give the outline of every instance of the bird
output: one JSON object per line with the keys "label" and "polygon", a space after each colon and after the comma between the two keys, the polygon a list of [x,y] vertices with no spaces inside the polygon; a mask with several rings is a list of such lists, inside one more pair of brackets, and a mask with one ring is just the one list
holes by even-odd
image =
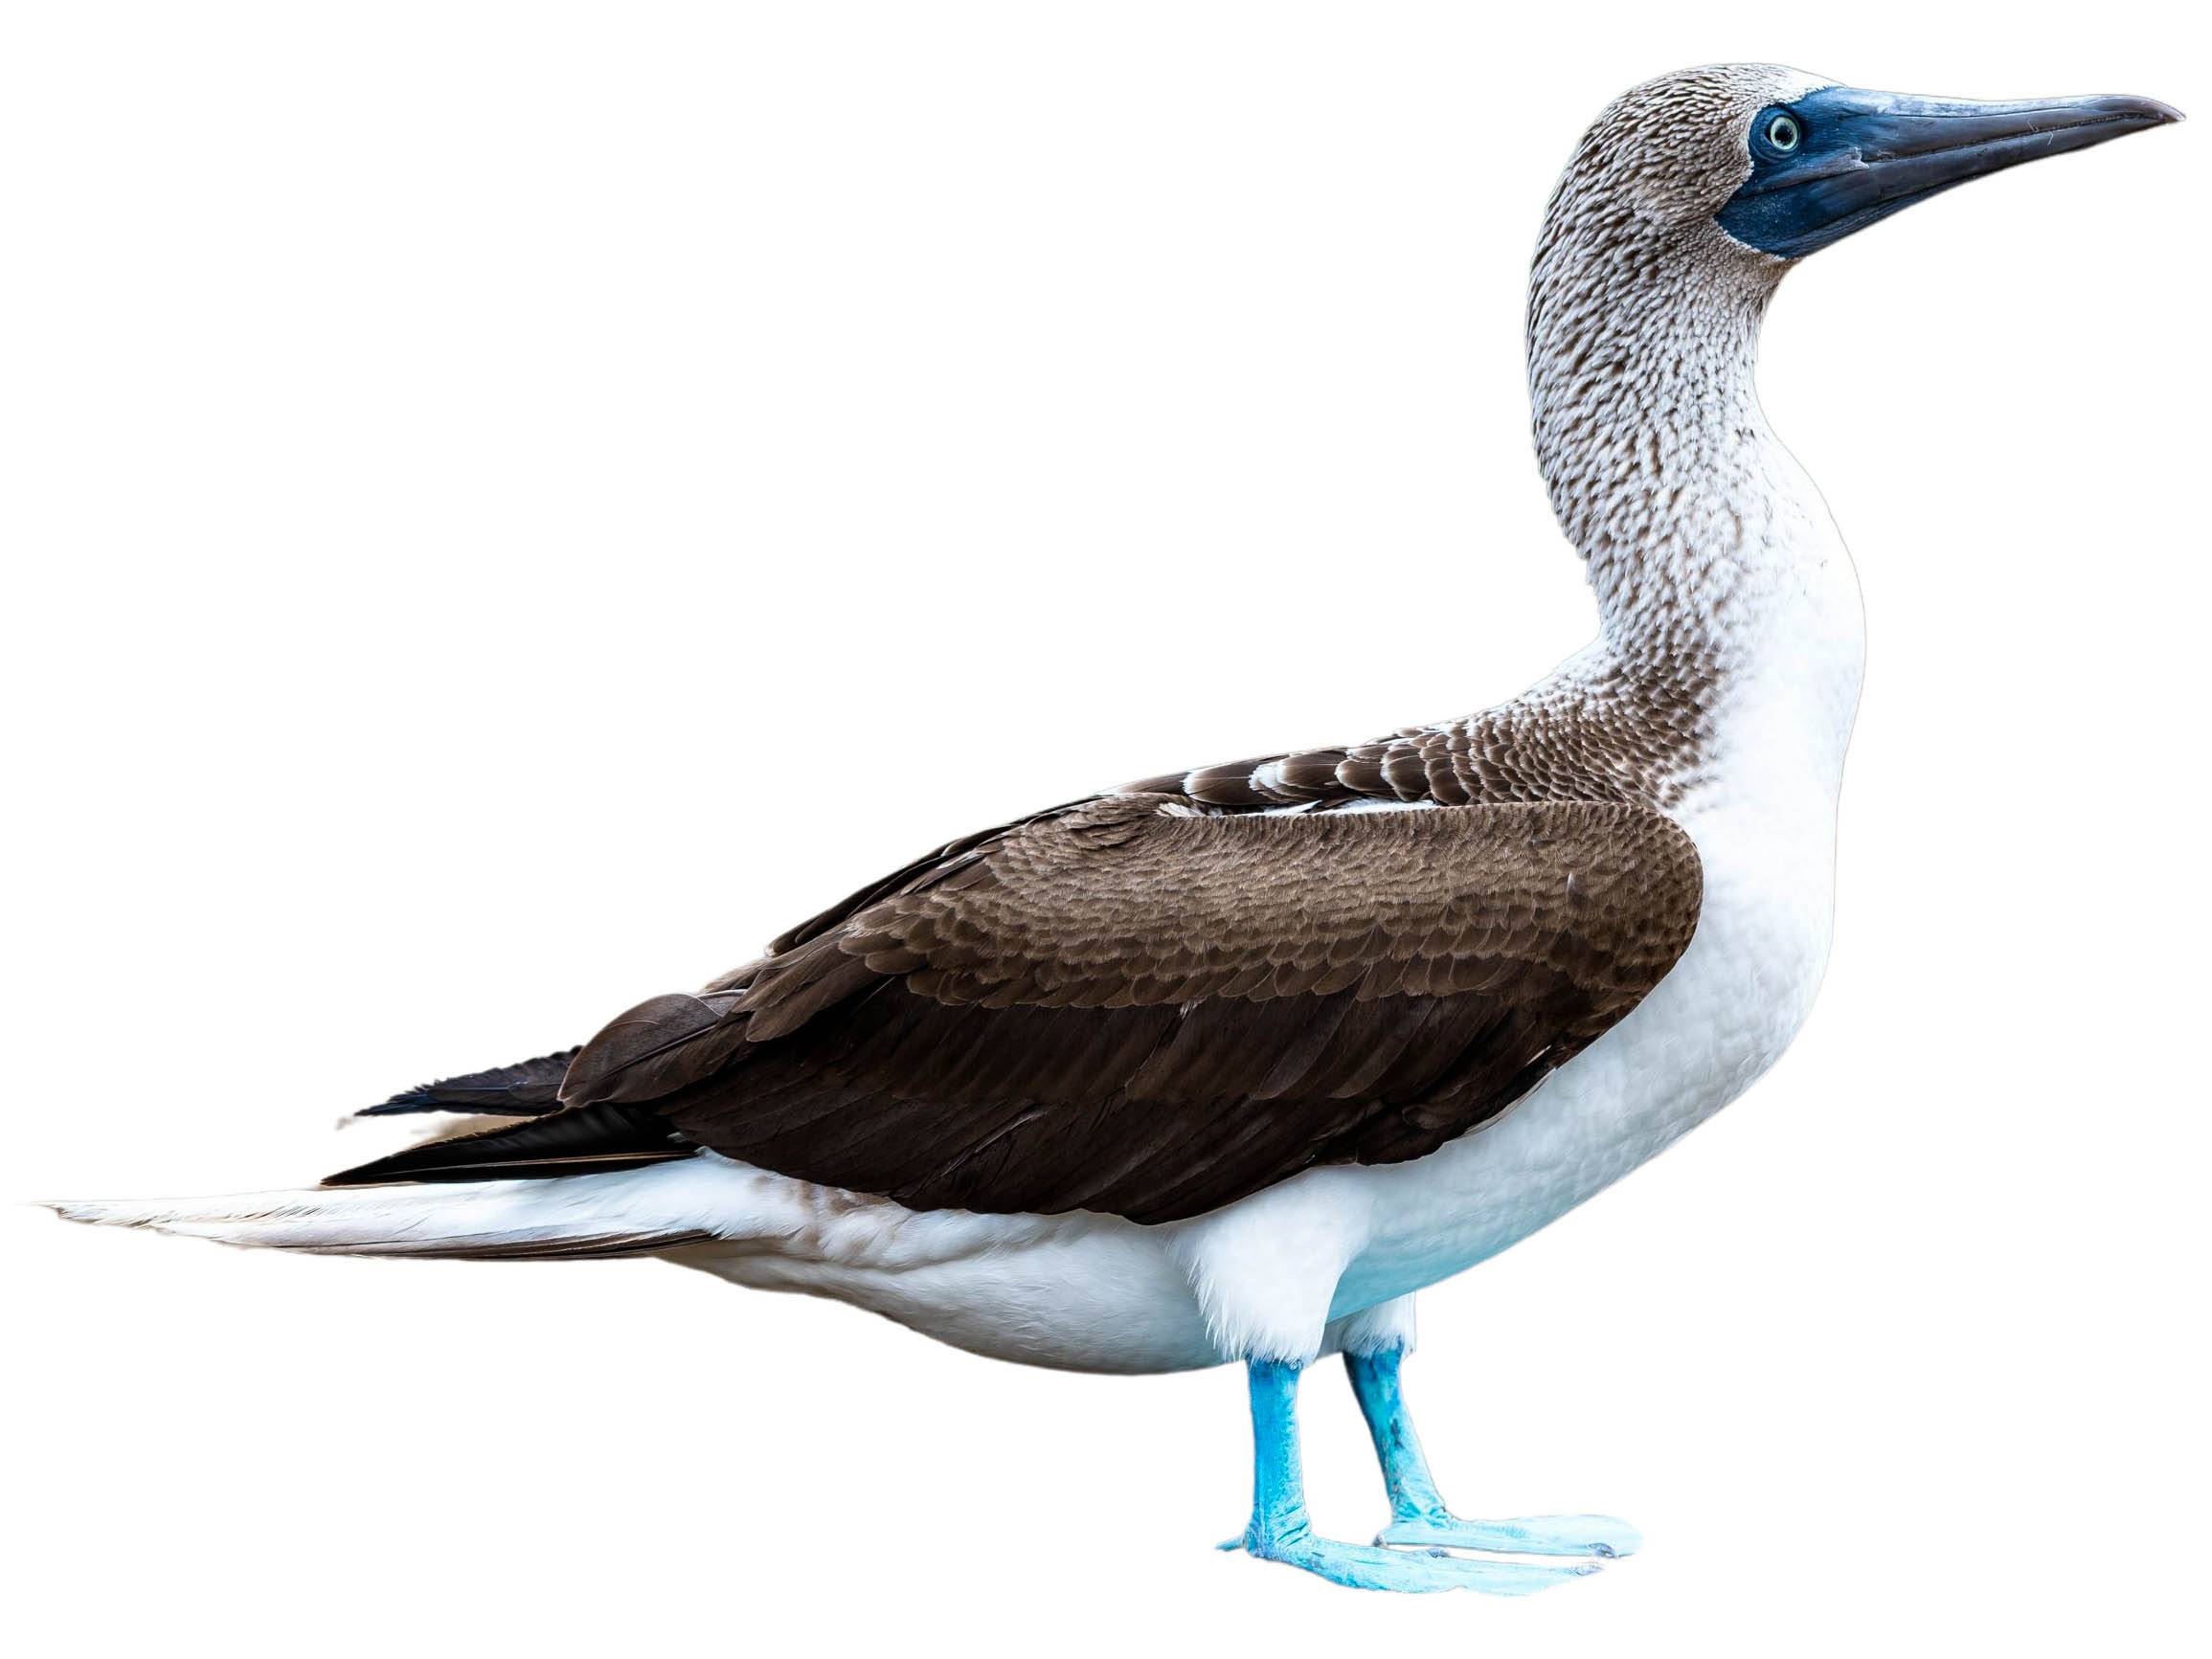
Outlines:
{"label": "bird", "polygon": [[[1253,1440],[1253,1507],[1232,1548],[1359,1589],[1524,1594],[1597,1571],[1640,1543],[1628,1522],[1597,1513],[1469,1520],[1445,1504],[1403,1389],[1418,1291],[1497,1255],[1645,1162],[1751,1086],[1788,1046],[1812,1007],[1831,944],[1837,805],[1863,673],[1864,623],[1854,566],[1817,489],[1767,421],[1753,376],[1768,301],[1797,262],[1918,201],[1999,170],[2181,119],[2165,103],[2123,95],[1981,101],[1869,92],[1775,64],[1725,64],[1664,74],[1614,99],[1577,143],[1549,200],[1531,268],[1524,330],[1534,450],[1558,523],[1594,594],[1597,636],[1524,693],[1491,708],[1380,737],[1164,773],[951,841],[788,931],[706,987],[649,998],[575,1048],[397,1093],[371,1115],[461,1114],[465,1126],[298,1190],[206,1199],[57,1201],[65,1218],[305,1252],[485,1260],[658,1257],[744,1287],[832,1297],[975,1354],[1038,1366],[1126,1375],[1242,1364]],[[1371,1543],[1318,1535],[1303,1496],[1297,1399],[1306,1371],[1341,1357],[1379,1460],[1390,1516]]]}

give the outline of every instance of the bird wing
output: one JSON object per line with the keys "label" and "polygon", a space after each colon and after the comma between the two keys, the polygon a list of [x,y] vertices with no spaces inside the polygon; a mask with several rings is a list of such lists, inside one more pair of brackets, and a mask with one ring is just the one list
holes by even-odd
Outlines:
{"label": "bird wing", "polygon": [[1087,1208],[1152,1223],[1204,1213],[1324,1162],[1384,1163],[1417,1157],[1497,1117],[1635,1007],[1679,958],[1696,928],[1703,881],[1695,847],[1681,827],[1648,807],[1610,802],[1503,803],[1402,812],[1216,816],[1191,814],[1185,796],[1137,795],[1096,798],[956,844],[785,937],[796,942],[694,996],[658,997],[618,1020],[576,1056],[553,1117],[407,1154],[332,1180],[529,1174],[523,1137],[546,1138],[550,1175],[573,1167],[602,1126],[617,1160],[703,1149],[823,1185],[887,1195],[912,1207],[1049,1213]]}

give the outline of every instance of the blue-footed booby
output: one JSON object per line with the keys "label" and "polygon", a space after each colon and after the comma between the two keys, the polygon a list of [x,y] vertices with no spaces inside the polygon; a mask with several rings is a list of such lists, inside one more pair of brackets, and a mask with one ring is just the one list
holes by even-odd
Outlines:
{"label": "blue-footed booby", "polygon": [[[576,1049],[403,1092],[371,1111],[492,1114],[496,1126],[429,1141],[300,1190],[207,1200],[63,1202],[67,1217],[305,1252],[511,1260],[654,1255],[742,1285],[839,1298],[980,1355],[1114,1374],[1244,1363],[1255,1446],[1253,1508],[1235,1547],[1354,1587],[1527,1593],[1635,1550],[1635,1529],[1602,1514],[1464,1520],[1445,1506],[1400,1391],[1418,1291],[1527,1237],[1645,1161],[1744,1090],[1785,1050],[1811,1007],[1830,943],[1835,811],[1862,674],[1862,616],[1853,569],[1820,499],[1760,409],[1752,370],[1767,301],[1796,261],[1907,205],[1987,173],[2178,119],[2162,103],[2125,96],[1978,102],[1866,93],[1776,65],[1727,65],[1664,75],[1614,100],[1578,143],[1550,200],[1530,277],[1526,338],[1535,448],[1558,520],[1595,590],[1599,636],[1527,692],[1494,708],[1379,739],[1172,772],[957,840],[855,892],[702,990],[646,999]],[[1303,1370],[1341,1355],[1381,1462],[1390,1518],[1372,1544],[1317,1536],[1302,1493],[1295,1399]]]}

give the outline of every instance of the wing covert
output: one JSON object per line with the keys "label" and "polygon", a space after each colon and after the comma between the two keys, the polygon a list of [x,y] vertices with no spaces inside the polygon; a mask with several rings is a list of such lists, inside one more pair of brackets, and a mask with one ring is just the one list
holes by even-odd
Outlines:
{"label": "wing covert", "polygon": [[1640,805],[1599,802],[1505,803],[1388,813],[1206,816],[1178,796],[1134,794],[1087,801],[950,847],[787,937],[797,942],[693,997],[655,998],[585,1046],[569,1071],[565,1104],[647,1106],[690,1142],[801,1179],[890,1196],[916,1208],[1053,1212],[1083,1207],[1158,1222],[1205,1212],[1320,1163],[1417,1157],[1498,1116],[1631,1010],[1679,958],[1695,930],[1702,883],[1695,846],[1670,818]]}

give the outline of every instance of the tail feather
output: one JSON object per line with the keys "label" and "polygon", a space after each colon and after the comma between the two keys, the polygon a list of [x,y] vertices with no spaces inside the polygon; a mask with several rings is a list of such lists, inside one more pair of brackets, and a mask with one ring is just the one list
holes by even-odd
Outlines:
{"label": "tail feather", "polygon": [[145,1228],[229,1244],[313,1253],[487,1260],[564,1259],[650,1254],[688,1244],[764,1236],[777,1230],[756,1172],[717,1159],[695,1159],[613,1173],[550,1179],[309,1189],[192,1199],[53,1201],[48,1205],[68,1221]]}
{"label": "tail feather", "polygon": [[505,1066],[425,1084],[358,1111],[357,1116],[380,1116],[435,1111],[532,1116],[553,1110],[559,1105],[559,1093],[568,1066],[579,1049],[572,1048]]}
{"label": "tail feather", "polygon": [[697,1147],[680,1137],[668,1122],[648,1107],[609,1102],[500,1123],[481,1132],[433,1139],[325,1177],[325,1186],[350,1187],[397,1181],[475,1183],[551,1177],[569,1177],[694,1156]]}

